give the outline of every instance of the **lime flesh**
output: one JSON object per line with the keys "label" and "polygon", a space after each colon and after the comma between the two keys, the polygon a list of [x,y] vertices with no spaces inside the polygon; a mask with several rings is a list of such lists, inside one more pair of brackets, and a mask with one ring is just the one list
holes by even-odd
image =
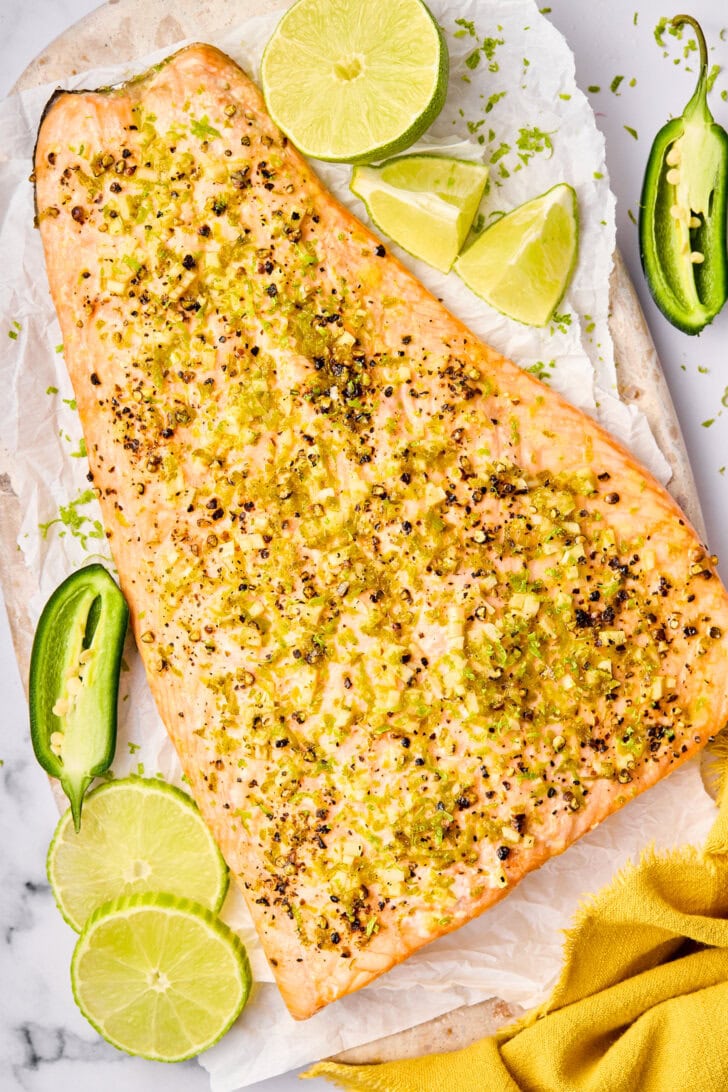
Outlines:
{"label": "lime flesh", "polygon": [[410,146],[434,120],[445,102],[448,74],[448,54],[440,29],[421,0],[313,0],[299,0],[281,17],[262,58],[261,77],[266,104],[273,119],[301,151],[315,158],[335,161],[366,162],[392,155]]}
{"label": "lime flesh", "polygon": [[71,963],[71,980],[75,1000],[84,1016],[107,1041],[128,1053],[159,1061],[180,1061],[205,1051],[222,1037],[242,1010],[250,992],[251,976],[246,950],[235,934],[203,906],[163,893],[126,896],[103,905],[89,919],[76,945]]}
{"label": "lime flesh", "polygon": [[566,184],[559,184],[544,194],[520,206],[488,228],[456,261],[455,269],[469,288],[500,312],[527,325],[544,326],[550,319],[567,288],[576,264],[578,244],[578,213],[576,195],[572,187]]}
{"label": "lime flesh", "polygon": [[414,154],[393,159],[378,167],[362,166],[354,168],[351,184],[352,191],[364,201],[371,219],[377,227],[410,253],[443,272],[449,271],[464,242],[481,200],[488,176],[488,168],[482,164],[443,156]]}
{"label": "lime flesh", "polygon": [[90,914],[100,905],[117,896],[154,891],[163,891],[188,897],[216,912],[222,904],[228,887],[227,869],[214,841],[191,798],[185,793],[158,780],[133,777],[103,784],[87,796],[84,805],[84,819],[80,832],[75,832],[70,809],[60,819],[48,852],[47,871],[57,904],[66,921],[77,931],[81,930]]}

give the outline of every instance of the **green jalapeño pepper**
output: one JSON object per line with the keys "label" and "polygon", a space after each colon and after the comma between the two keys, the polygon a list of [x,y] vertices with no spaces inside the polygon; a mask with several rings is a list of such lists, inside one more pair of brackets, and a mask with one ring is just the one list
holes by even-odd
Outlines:
{"label": "green jalape\u00f1o pepper", "polygon": [[68,578],[56,589],[43,610],[35,635],[31,657],[29,688],[31,738],[36,757],[46,772],[59,780],[70,801],[76,830],[80,828],[83,795],[93,778],[107,770],[113,758],[116,740],[118,686],[123,645],[128,621],[128,608],[119,588],[102,565],[93,564],[79,570]]}
{"label": "green jalape\u00f1o pepper", "polygon": [[726,250],[726,214],[728,167],[728,133],[715,122],[707,104],[708,84],[708,57],[704,35],[698,23],[691,16],[679,15],[672,20],[674,27],[688,23],[696,33],[700,51],[700,75],[696,89],[682,116],[667,123],[656,136],[647,165],[640,204],[639,233],[642,265],[653,297],[658,307],[673,325],[688,334],[697,334],[719,313],[728,296],[728,256]]}

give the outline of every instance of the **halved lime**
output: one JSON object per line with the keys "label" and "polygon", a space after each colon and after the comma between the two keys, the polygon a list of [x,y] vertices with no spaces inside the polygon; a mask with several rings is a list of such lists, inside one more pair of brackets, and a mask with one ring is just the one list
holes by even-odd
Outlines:
{"label": "halved lime", "polygon": [[527,325],[542,326],[548,322],[566,290],[576,264],[578,244],[578,211],[576,195],[572,187],[563,183],[510,212],[485,231],[456,261],[455,269],[469,288],[502,313]]}
{"label": "halved lime", "polygon": [[105,1039],[121,1050],[153,1060],[177,1062],[205,1051],[222,1037],[242,1010],[250,992],[251,976],[246,950],[237,936],[210,911],[196,903],[166,894],[143,894],[120,898],[100,906],[87,922],[75,948],[71,964],[71,980],[74,997],[84,1016]]}
{"label": "halved lime", "polygon": [[222,904],[228,887],[228,872],[218,848],[191,798],[185,793],[158,780],[131,777],[104,784],[90,793],[84,804],[84,821],[79,833],[75,832],[70,808],[60,819],[48,852],[47,873],[60,911],[67,922],[77,931],[81,930],[89,916],[98,906],[119,895],[156,891],[186,896],[216,912]]}
{"label": "halved lime", "polygon": [[442,156],[426,154],[415,154],[390,160],[378,167],[359,166],[354,169],[350,189],[364,201],[372,221],[386,234],[411,254],[445,273],[449,271],[463,244],[476,213],[486,185],[488,168],[483,164]]}
{"label": "halved lime", "polygon": [[282,17],[266,47],[262,60],[261,77],[266,104],[273,119],[301,151],[318,159],[366,163],[407,149],[434,120],[445,102],[448,77],[448,56],[443,34],[422,0],[299,0]]}

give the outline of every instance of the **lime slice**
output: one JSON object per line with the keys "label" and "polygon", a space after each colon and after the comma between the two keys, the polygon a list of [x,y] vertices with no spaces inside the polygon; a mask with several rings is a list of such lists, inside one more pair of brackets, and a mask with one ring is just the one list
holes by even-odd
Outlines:
{"label": "lime slice", "polygon": [[119,898],[98,908],[88,921],[75,947],[71,964],[71,980],[74,997],[83,1015],[106,1040],[121,1050],[153,1060],[177,1062],[205,1051],[222,1037],[240,1013],[249,995],[251,978],[247,954],[238,937],[208,910],[193,902],[165,894],[143,894]]}
{"label": "lime slice", "polygon": [[456,261],[455,269],[469,288],[500,312],[527,325],[542,326],[548,322],[567,288],[576,263],[578,239],[578,213],[576,195],[572,187],[566,184],[559,184],[544,194],[520,206],[499,220],[482,234]]}
{"label": "lime slice", "polygon": [[350,189],[365,202],[370,217],[377,227],[411,254],[443,272],[449,271],[463,244],[476,213],[487,181],[488,168],[482,164],[436,155],[414,154],[391,160],[378,167],[360,166],[354,169]]}
{"label": "lime slice", "polygon": [[446,97],[448,74],[447,46],[437,24],[421,0],[309,0],[299,0],[281,17],[262,58],[261,77],[267,107],[274,120],[303,153],[324,160],[358,162],[372,161],[405,150],[425,131],[441,110]]}
{"label": "lime slice", "polygon": [[80,931],[91,913],[100,905],[117,896],[153,891],[163,891],[188,897],[216,912],[222,904],[228,887],[227,869],[214,841],[192,800],[183,792],[161,781],[133,777],[104,784],[88,795],[84,804],[84,821],[79,833],[75,832],[70,808],[60,819],[48,852],[47,873],[60,911],[65,919],[76,931]]}

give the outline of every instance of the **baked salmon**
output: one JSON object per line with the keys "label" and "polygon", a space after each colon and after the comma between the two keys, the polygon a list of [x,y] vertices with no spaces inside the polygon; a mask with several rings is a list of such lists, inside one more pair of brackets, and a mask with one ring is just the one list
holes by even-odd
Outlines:
{"label": "baked salmon", "polygon": [[271,121],[257,88],[232,60],[208,45],[193,45],[122,87],[54,96],[40,126],[35,165],[38,222],[96,492],[150,686],[195,798],[243,892],[286,1003],[297,1019],[364,985],[433,939],[460,926],[500,900],[520,879],[698,751],[728,720],[728,599],[710,558],[668,493],[592,420],[480,341],[423,288],[370,231],[338,204]]}

